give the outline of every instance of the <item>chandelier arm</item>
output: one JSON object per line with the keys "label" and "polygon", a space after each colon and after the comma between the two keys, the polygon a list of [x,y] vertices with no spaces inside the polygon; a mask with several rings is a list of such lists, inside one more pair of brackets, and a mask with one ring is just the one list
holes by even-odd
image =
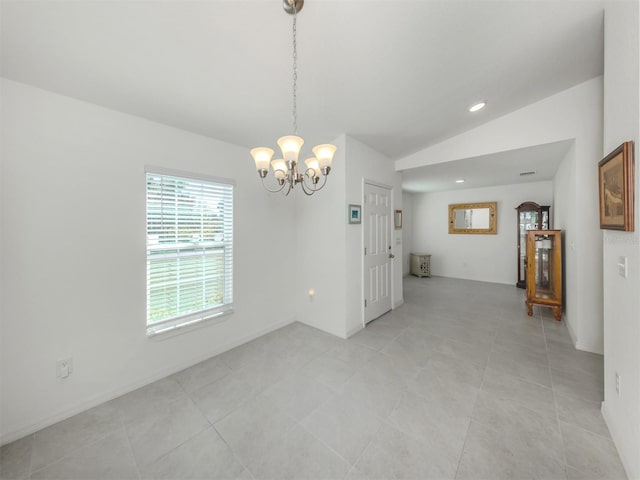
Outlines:
{"label": "chandelier arm", "polygon": [[[327,182],[327,176],[323,175],[322,185],[318,186],[318,183],[313,183],[312,176],[308,173],[315,171],[311,168],[308,168],[305,172],[301,182],[302,188],[307,195],[312,195],[323,188]],[[312,183],[309,186],[309,180]],[[310,191],[312,193],[306,193]]]}
{"label": "chandelier arm", "polygon": [[316,191],[311,189],[307,190],[310,187],[307,187],[305,182],[304,179],[301,183],[302,191],[306,194],[304,195],[310,196],[314,194],[315,192]]}
{"label": "chandelier arm", "polygon": [[318,191],[322,189],[326,185],[328,176],[323,174],[323,179],[322,186],[321,184],[318,188],[317,186],[314,191]]}
{"label": "chandelier arm", "polygon": [[289,195],[292,190],[294,185],[289,181],[285,181],[285,184],[282,186],[287,185],[288,188],[282,190],[283,194],[285,197]]}
{"label": "chandelier arm", "polygon": [[272,189],[267,186],[265,182],[264,178],[262,178],[262,184],[265,189],[271,193],[277,193],[283,190],[285,186],[285,183],[282,183],[279,188],[275,189]]}
{"label": "chandelier arm", "polygon": [[318,190],[317,186],[317,182],[313,181],[315,170],[311,168],[307,168],[301,178],[300,182],[305,190],[305,194],[308,190],[311,194]]}

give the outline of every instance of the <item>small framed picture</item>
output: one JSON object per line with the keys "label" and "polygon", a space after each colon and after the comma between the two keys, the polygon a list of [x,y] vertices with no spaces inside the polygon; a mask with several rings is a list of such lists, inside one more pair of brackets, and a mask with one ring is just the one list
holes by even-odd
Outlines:
{"label": "small framed picture", "polygon": [[351,224],[360,224],[361,222],[361,205],[349,204],[348,211],[348,223]]}
{"label": "small framed picture", "polygon": [[633,142],[629,141],[624,143],[599,162],[599,195],[600,217],[600,228],[627,231],[634,231],[634,179]]}
{"label": "small framed picture", "polygon": [[402,228],[403,221],[402,220],[402,210],[395,210],[394,215],[394,228],[397,230]]}

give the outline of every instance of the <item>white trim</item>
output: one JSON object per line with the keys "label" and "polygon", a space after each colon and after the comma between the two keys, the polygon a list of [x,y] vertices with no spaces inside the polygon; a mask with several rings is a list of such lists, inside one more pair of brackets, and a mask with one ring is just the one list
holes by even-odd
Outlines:
{"label": "white trim", "polygon": [[[224,318],[234,312],[232,305],[226,305],[224,309],[213,309],[196,316],[190,315],[184,316],[168,321],[161,322],[157,324],[148,325],[146,333],[150,339],[169,338],[199,328],[220,323],[228,319]],[[207,312],[206,316],[201,314]]]}
{"label": "white trim", "polygon": [[24,427],[2,434],[0,438],[0,446],[5,445],[19,439],[92,408],[173,374],[207,359],[218,355],[266,334],[295,322],[294,318],[285,321],[281,321],[221,346],[206,354],[193,357],[189,360],[181,362],[171,367],[160,369],[153,374],[131,383],[124,387],[113,389],[94,396],[88,400],[76,404],[68,408],[61,409],[57,413],[43,417]]}
{"label": "white trim", "polygon": [[393,186],[379,182],[374,181],[363,178],[363,184],[367,184],[378,187],[386,189],[393,191]]}
{"label": "white trim", "polygon": [[[365,294],[365,282],[364,277],[365,273],[365,261],[364,248],[365,240],[364,223],[362,223],[360,230],[360,246],[359,244],[361,262],[360,289],[361,293],[360,298],[361,325],[353,328],[350,332],[346,332],[346,337],[348,338],[356,332],[365,328],[366,324]],[[361,196],[360,194],[362,209],[364,211],[365,201],[365,186],[367,181],[363,176],[361,187]]]}
{"label": "white trim", "polygon": [[346,338],[348,339],[349,338],[358,332],[364,329],[365,328],[364,325],[358,325],[347,332]]}
{"label": "white trim", "polygon": [[572,341],[574,348],[577,348],[577,336],[573,329],[573,327],[570,321],[568,320],[566,312],[563,312],[562,317],[564,321]]}
{"label": "white trim", "polygon": [[612,440],[620,458],[623,467],[628,478],[632,478],[629,473],[630,469],[626,465],[632,465],[631,459],[626,458],[625,451],[619,446],[623,443],[618,439],[620,439],[620,435],[618,431],[614,428],[614,423],[611,419],[608,404],[604,401],[602,401],[601,406],[601,413],[609,431]]}
{"label": "white trim", "polygon": [[342,339],[346,339],[347,338],[344,333],[345,332],[338,332],[331,329],[323,328],[321,326],[310,323],[308,323],[301,319],[297,319],[295,320],[306,326],[313,328],[317,330]]}
{"label": "white trim", "polygon": [[178,177],[188,178],[213,182],[218,183],[225,183],[236,187],[236,180],[223,177],[219,177],[201,173],[200,172],[184,171],[149,165],[145,165],[144,168],[145,176],[148,173]]}
{"label": "white trim", "polygon": [[575,345],[576,350],[578,350],[596,354],[600,355],[604,355],[604,353],[603,349],[593,349],[588,345],[586,345],[580,342],[576,342]]}

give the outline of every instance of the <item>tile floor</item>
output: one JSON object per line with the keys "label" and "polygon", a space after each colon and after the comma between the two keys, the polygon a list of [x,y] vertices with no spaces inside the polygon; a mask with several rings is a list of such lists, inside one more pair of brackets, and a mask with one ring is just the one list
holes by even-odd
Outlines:
{"label": "tile floor", "polygon": [[537,479],[626,478],[599,410],[602,397],[603,356],[574,350],[564,323],[556,323],[544,309],[528,318],[523,302],[523,291],[509,286],[433,277],[422,279],[408,277],[404,284],[405,305],[373,322],[347,342],[296,323],[1,448],[1,479],[309,479],[428,479]]}

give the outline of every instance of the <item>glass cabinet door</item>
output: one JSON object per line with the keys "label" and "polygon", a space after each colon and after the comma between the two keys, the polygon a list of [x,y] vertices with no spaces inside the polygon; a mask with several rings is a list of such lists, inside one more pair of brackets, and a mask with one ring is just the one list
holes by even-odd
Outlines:
{"label": "glass cabinet door", "polygon": [[527,235],[527,282],[526,286],[528,315],[532,315],[533,304],[535,304],[552,309],[555,319],[560,321],[562,314],[562,300],[563,294],[562,289],[563,285],[562,278],[562,232],[558,230],[530,230]]}
{"label": "glass cabinet door", "polygon": [[536,234],[534,242],[535,254],[534,266],[535,270],[535,279],[534,296],[537,298],[555,298],[555,293],[553,290],[555,284],[552,276],[555,269],[553,264],[554,260],[554,256],[553,251],[554,247],[554,237],[547,235],[542,235]]}
{"label": "glass cabinet door", "polygon": [[524,202],[516,208],[518,217],[518,242],[517,247],[518,277],[516,286],[522,288],[526,288],[526,260],[527,252],[526,248],[527,232],[531,230],[547,230],[551,228],[550,223],[549,206],[541,206],[534,202]]}

